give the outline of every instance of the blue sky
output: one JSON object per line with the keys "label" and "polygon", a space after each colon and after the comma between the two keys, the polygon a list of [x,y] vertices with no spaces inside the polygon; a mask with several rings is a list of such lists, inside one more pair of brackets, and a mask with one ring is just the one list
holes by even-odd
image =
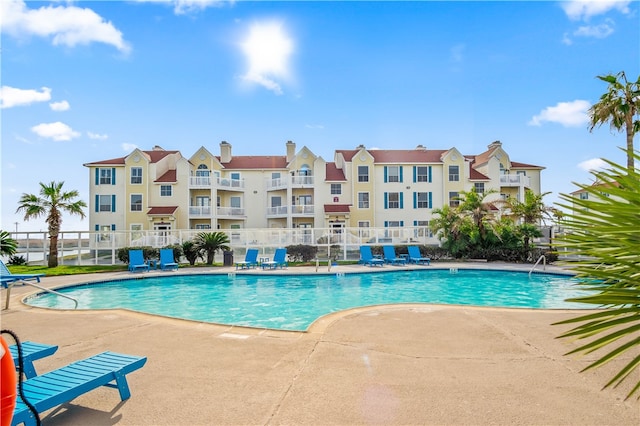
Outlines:
{"label": "blue sky", "polygon": [[[598,167],[600,157],[624,164],[624,134],[612,133],[607,126],[589,133],[586,112],[607,88],[596,76],[623,71],[634,81],[640,73],[640,5],[637,1],[437,2],[284,1],[280,2],[161,0],[85,2],[81,1],[25,2],[21,0],[0,1],[2,48],[0,110],[2,117],[1,229],[46,230],[44,220],[23,221],[22,215],[15,213],[21,193],[38,193],[39,182],[64,181],[66,190],[77,189],[88,203],[89,175],[83,163],[124,156],[135,147],[147,150],[155,145],[180,151],[188,158],[202,145],[217,156],[222,139],[232,144],[234,155],[285,155],[285,141],[291,140],[332,162],[334,149],[351,149],[363,143],[367,148],[411,149],[420,144],[432,149],[457,148],[465,154],[480,154],[491,141],[500,140],[513,160],[543,166],[543,191],[553,192],[544,199],[549,204],[558,201],[558,194],[576,190],[571,182],[590,182],[589,168]],[[62,230],[88,230],[88,221],[64,215]]]}

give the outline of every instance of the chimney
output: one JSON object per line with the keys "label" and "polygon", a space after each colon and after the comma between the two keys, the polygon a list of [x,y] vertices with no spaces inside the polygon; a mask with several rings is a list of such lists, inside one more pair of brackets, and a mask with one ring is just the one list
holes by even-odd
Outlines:
{"label": "chimney", "polygon": [[500,141],[495,141],[488,145],[488,149],[492,149],[497,147],[501,147],[502,145]]}
{"label": "chimney", "polygon": [[164,149],[158,145],[155,145],[152,150],[155,151],[164,151]]}
{"label": "chimney", "polygon": [[288,162],[292,161],[295,155],[295,150],[296,146],[294,142],[290,141],[287,141],[286,146],[286,161]]}
{"label": "chimney", "polygon": [[232,145],[225,141],[221,141],[220,145],[221,163],[228,163],[230,162],[232,158],[231,151]]}

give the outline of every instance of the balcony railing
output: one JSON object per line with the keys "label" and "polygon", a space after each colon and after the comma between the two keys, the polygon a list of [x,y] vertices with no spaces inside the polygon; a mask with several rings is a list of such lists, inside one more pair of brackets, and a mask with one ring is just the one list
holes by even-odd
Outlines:
{"label": "balcony railing", "polygon": [[218,217],[231,217],[238,218],[244,216],[245,216],[245,209],[243,208],[229,207],[218,207],[216,211]]}
{"label": "balcony railing", "polygon": [[314,176],[286,176],[281,178],[273,179],[267,179],[266,184],[268,190],[276,190],[285,189],[289,186],[298,188],[308,186],[306,187],[314,186]]}
{"label": "balcony railing", "polygon": [[519,186],[530,187],[530,178],[524,175],[518,174],[506,174],[500,176],[500,182],[501,186]]}
{"label": "balcony railing", "polygon": [[189,182],[190,188],[211,188],[213,184],[213,186],[219,189],[243,190],[245,186],[243,179],[233,179],[224,177],[198,176],[191,176]]}
{"label": "balcony railing", "polygon": [[212,207],[210,206],[190,206],[189,209],[189,216],[193,218],[198,217],[211,217],[212,211]]}
{"label": "balcony railing", "polygon": [[313,216],[315,210],[313,205],[289,205],[285,206],[272,207],[268,208],[266,213],[267,217],[283,217],[287,216],[290,211],[293,216]]}

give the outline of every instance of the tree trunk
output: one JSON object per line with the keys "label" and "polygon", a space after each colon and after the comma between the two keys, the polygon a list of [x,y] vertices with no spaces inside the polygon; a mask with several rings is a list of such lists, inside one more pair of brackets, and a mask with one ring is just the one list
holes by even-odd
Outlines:
{"label": "tree trunk", "polygon": [[58,242],[58,236],[56,235],[54,236],[52,235],[49,237],[50,239],[49,255],[48,262],[48,266],[49,268],[53,268],[58,266],[58,250],[57,246]]}
{"label": "tree trunk", "polygon": [[634,151],[633,140],[634,136],[633,127],[633,116],[627,113],[626,122],[626,145],[627,167],[628,171],[630,172],[634,171],[635,166],[634,165]]}

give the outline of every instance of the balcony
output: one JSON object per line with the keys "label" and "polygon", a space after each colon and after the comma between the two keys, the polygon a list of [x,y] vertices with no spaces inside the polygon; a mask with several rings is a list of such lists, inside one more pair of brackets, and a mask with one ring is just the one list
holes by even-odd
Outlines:
{"label": "balcony", "polygon": [[500,176],[500,185],[503,187],[530,187],[530,178],[524,175],[518,174],[505,174]]}
{"label": "balcony", "polygon": [[285,189],[289,187],[294,188],[312,187],[314,184],[314,176],[285,176],[285,177],[274,179],[267,179],[266,186],[268,191],[279,190]]}
{"label": "balcony", "polygon": [[218,219],[241,219],[246,217],[244,208],[230,207],[218,207],[216,211]]}
{"label": "balcony", "polygon": [[229,190],[236,190],[240,191],[244,190],[245,185],[243,179],[233,179],[224,177],[198,176],[191,176],[189,182],[189,189],[196,189],[200,188],[207,189],[214,187],[218,189]]}
{"label": "balcony", "polygon": [[192,218],[210,218],[212,213],[212,207],[210,206],[190,206],[189,209],[189,217]]}
{"label": "balcony", "polygon": [[270,218],[287,217],[290,211],[293,217],[313,217],[315,209],[313,205],[291,205],[287,206],[282,206],[272,207],[267,209],[266,216]]}

